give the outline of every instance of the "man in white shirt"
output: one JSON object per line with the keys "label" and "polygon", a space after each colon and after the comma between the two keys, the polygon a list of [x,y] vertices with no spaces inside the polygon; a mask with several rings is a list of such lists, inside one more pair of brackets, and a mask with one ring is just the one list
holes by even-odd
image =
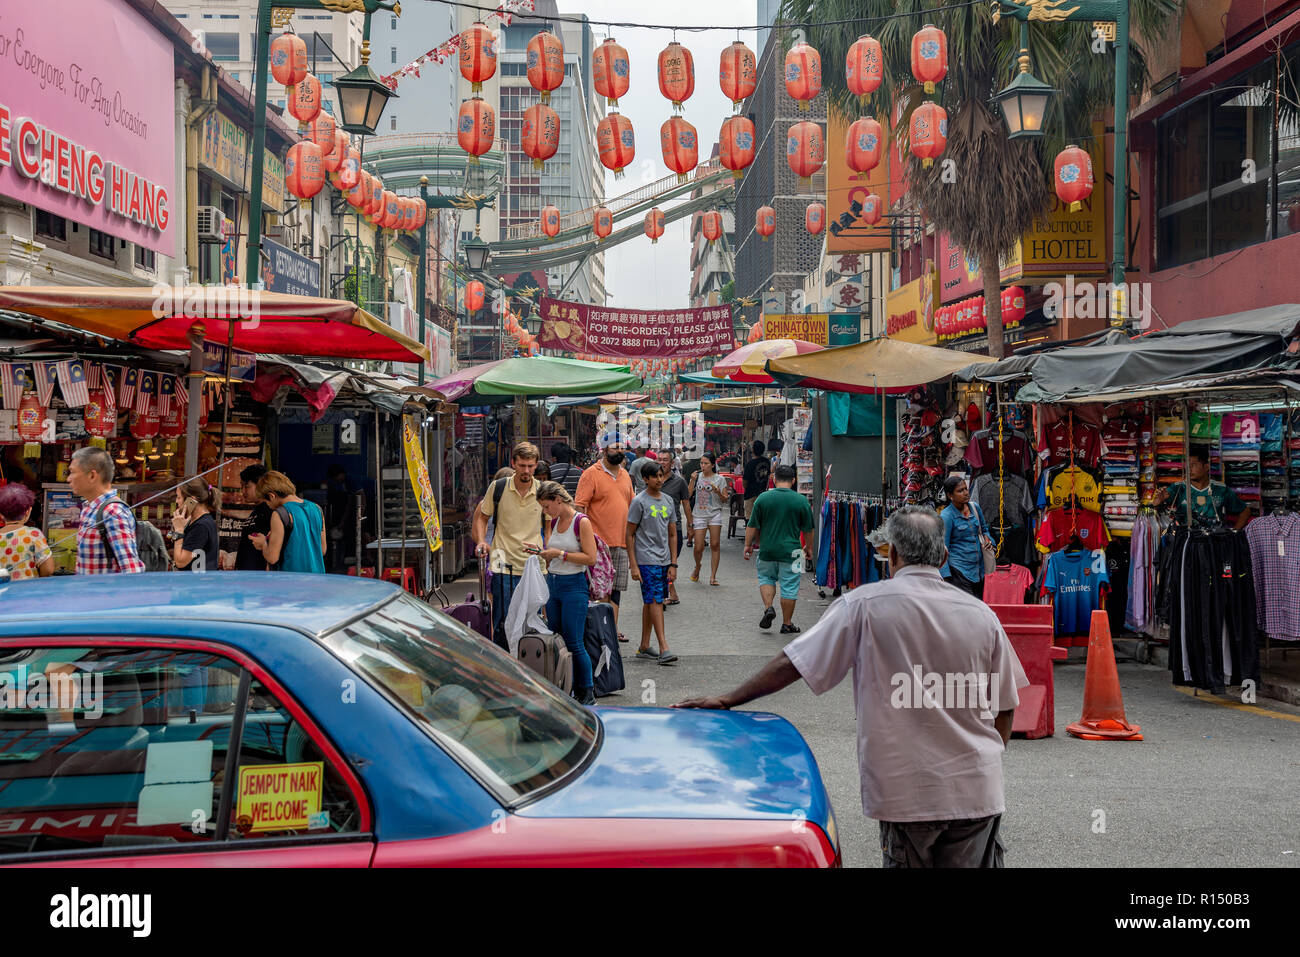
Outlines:
{"label": "man in white shirt", "polygon": [[802,678],[817,695],[833,688],[851,671],[855,682],[859,761],[864,813],[879,822],[885,867],[1001,867],[1003,853],[997,834],[1004,807],[1001,755],[1009,738],[1019,689],[1029,683],[1007,637],[989,606],[943,581],[937,570],[946,560],[942,519],[930,508],[911,506],[896,510],[872,542],[888,550],[891,579],[859,587],[833,602],[821,620],[737,689],[723,696],[685,700],[674,707],[732,708],[777,691]]}

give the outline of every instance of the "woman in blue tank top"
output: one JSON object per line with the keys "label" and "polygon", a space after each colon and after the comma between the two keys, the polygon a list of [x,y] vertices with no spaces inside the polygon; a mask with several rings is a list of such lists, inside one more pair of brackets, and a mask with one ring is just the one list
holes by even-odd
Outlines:
{"label": "woman in blue tank top", "polygon": [[[281,472],[269,471],[257,483],[257,493],[272,510],[270,534],[250,536],[254,546],[260,550],[272,570],[325,574],[324,555],[326,546],[323,515],[320,507],[299,497],[291,480]],[[288,515],[288,523],[283,519]]]}

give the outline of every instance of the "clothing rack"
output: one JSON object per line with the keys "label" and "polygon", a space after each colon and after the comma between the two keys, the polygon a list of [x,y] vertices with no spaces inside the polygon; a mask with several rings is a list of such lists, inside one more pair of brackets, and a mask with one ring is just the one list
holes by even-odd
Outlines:
{"label": "clothing rack", "polygon": [[874,506],[882,506],[890,510],[901,507],[902,501],[896,497],[870,493],[861,493],[831,490],[826,492],[824,497],[828,500],[840,503],[850,503]]}

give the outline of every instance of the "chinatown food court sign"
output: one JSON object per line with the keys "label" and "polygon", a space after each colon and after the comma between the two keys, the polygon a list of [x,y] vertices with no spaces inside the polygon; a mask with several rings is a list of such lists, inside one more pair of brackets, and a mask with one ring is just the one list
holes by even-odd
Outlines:
{"label": "chinatown food court sign", "polygon": [[35,5],[6,4],[0,16],[0,194],[170,256],[175,252],[172,229],[175,173],[173,54],[170,42],[124,0],[45,0]]}

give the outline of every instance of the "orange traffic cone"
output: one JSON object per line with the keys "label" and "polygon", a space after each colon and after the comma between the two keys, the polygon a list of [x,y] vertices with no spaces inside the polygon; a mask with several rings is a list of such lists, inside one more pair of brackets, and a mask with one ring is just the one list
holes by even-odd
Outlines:
{"label": "orange traffic cone", "polygon": [[1127,723],[1112,644],[1107,613],[1096,609],[1091,616],[1088,655],[1086,667],[1083,713],[1079,721],[1068,725],[1066,730],[1077,737],[1092,740],[1143,740],[1139,726]]}

